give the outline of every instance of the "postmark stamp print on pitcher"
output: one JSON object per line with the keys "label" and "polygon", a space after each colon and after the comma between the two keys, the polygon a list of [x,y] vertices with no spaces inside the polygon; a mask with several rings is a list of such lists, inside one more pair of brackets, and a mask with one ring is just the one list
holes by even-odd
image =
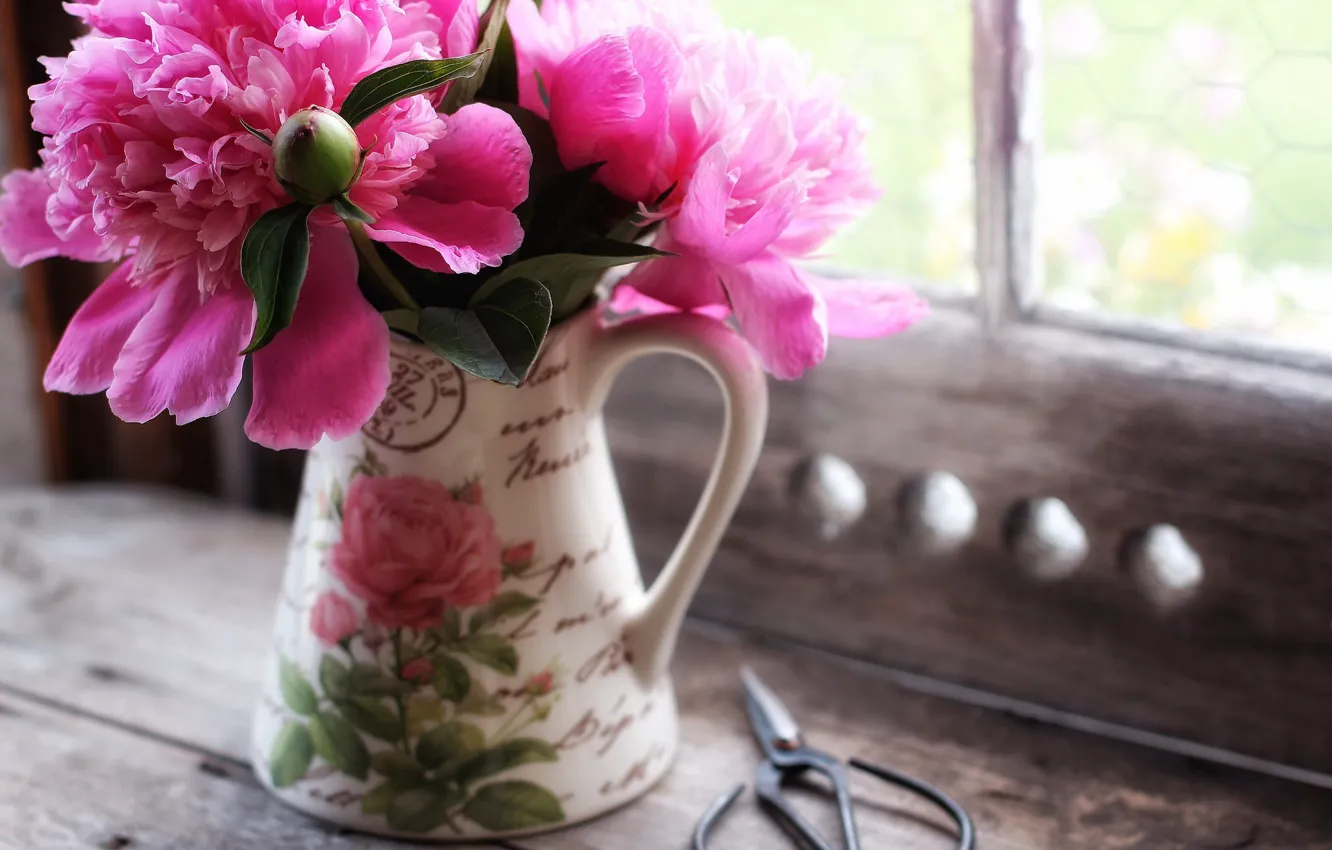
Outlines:
{"label": "postmark stamp print on pitcher", "polygon": [[385,400],[374,416],[364,427],[363,432],[369,439],[383,447],[409,453],[423,451],[442,442],[457,424],[466,408],[467,383],[463,373],[450,363],[427,352],[396,348],[390,353],[391,383]]}
{"label": "postmark stamp print on pitcher", "polygon": [[[535,561],[535,543],[526,541],[506,546],[500,541],[480,483],[469,482],[451,491],[439,482],[412,476],[381,476],[374,452],[367,452],[343,495],[338,488],[325,503],[329,518],[341,526],[341,535],[328,553],[328,571],[337,581],[319,595],[309,614],[309,629],[324,649],[316,671],[303,671],[292,659],[279,658],[279,684],[284,720],[267,757],[272,785],[282,789],[337,773],[363,785],[364,793],[344,793],[340,801],[402,833],[426,834],[444,827],[462,835],[464,821],[496,833],[558,824],[566,818],[561,800],[550,789],[530,780],[505,777],[521,766],[560,760],[556,745],[528,731],[547,719],[562,687],[563,672],[555,662],[521,679],[518,649],[509,633],[513,622],[538,610],[543,599],[515,590],[501,590],[505,578],[521,578]],[[510,683],[489,690],[483,682],[498,679]]]}

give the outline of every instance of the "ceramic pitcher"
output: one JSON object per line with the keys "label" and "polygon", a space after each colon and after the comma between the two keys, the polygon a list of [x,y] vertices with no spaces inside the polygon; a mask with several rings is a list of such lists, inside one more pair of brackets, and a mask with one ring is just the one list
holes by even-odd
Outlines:
{"label": "ceramic pitcher", "polygon": [[[607,328],[590,310],[555,329],[527,382],[517,389],[472,378],[416,343],[394,341],[391,390],[376,417],[355,438],[318,445],[309,458],[254,734],[254,763],[261,780],[286,803],[317,817],[361,831],[442,842],[517,835],[558,828],[597,816],[644,794],[669,770],[677,744],[677,714],[667,670],[682,618],[755,467],[767,420],[767,393],[761,369],[742,340],[722,323],[695,316],[662,316]],[[631,360],[661,351],[700,361],[718,380],[728,405],[717,462],[692,521],[656,584],[644,590],[602,425],[602,408],[614,378]]]}

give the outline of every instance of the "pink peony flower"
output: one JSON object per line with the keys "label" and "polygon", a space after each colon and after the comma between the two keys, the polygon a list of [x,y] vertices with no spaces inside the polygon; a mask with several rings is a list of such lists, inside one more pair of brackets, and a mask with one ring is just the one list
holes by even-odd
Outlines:
{"label": "pink peony flower", "polygon": [[433,663],[428,658],[418,658],[404,664],[400,672],[401,678],[408,681],[420,684],[430,681],[434,673]]}
{"label": "pink peony flower", "polygon": [[[254,302],[240,275],[239,252],[249,226],[265,212],[288,201],[273,175],[271,148],[242,130],[242,119],[272,136],[290,115],[313,106],[337,108],[360,79],[380,69],[412,59],[466,54],[476,44],[477,4],[464,0],[95,0],[66,7],[90,27],[66,58],[45,60],[51,80],[32,89],[34,128],[45,136],[41,169],[8,175],[0,203],[0,251],[15,266],[58,255],[89,261],[124,261],[77,313],[46,372],[47,389],[84,394],[106,391],[113,411],[126,421],[145,422],[168,410],[182,423],[221,412],[236,390],[255,320]],[[464,273],[495,265],[519,246],[523,232],[512,210],[526,198],[531,152],[513,120],[497,109],[474,104],[447,118],[436,114],[433,100],[420,96],[401,101],[362,123],[356,131],[368,154],[351,199],[377,219],[366,231],[422,267]],[[355,432],[373,415],[389,385],[386,323],[358,292],[356,255],[346,229],[330,212],[320,211],[313,218],[310,269],[293,325],[254,357],[255,395],[246,430],[253,440],[274,448],[310,447],[326,434],[338,440]]]}
{"label": "pink peony flower", "polygon": [[325,592],[317,600],[311,612],[310,627],[313,634],[326,645],[333,646],[356,634],[360,625],[360,618],[355,609],[349,601],[334,592]]}
{"label": "pink peony flower", "polygon": [[341,539],[331,552],[329,568],[353,594],[367,602],[369,620],[386,628],[412,627],[420,630],[437,626],[447,608],[477,606],[488,602],[497,594],[501,580],[501,546],[491,514],[483,507],[458,501],[439,483],[412,476],[393,477],[357,477],[350,486],[345,507]]}
{"label": "pink peony flower", "polygon": [[[566,167],[605,162],[597,178],[618,196],[647,205],[670,193],[656,216],[665,221],[657,246],[680,255],[639,266],[622,284],[617,306],[704,310],[727,307],[772,374],[793,379],[825,358],[828,334],[870,338],[900,331],[925,314],[925,303],[905,289],[872,281],[824,280],[794,264],[816,254],[839,229],[865,212],[877,197],[863,145],[864,123],[837,100],[835,83],[824,77],[811,78],[808,60],[785,43],[727,31],[694,4],[653,4],[645,0],[616,1],[608,14],[610,0],[547,0],[538,10],[532,0],[515,0],[509,13],[524,73],[536,72],[547,87],[550,122]],[[523,106],[546,114],[539,90],[523,93]]]}

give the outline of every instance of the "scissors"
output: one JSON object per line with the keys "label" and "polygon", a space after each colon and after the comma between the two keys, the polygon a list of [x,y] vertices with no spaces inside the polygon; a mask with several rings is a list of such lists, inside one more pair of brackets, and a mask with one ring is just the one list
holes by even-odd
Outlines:
{"label": "scissors", "polygon": [[[809,771],[821,774],[832,783],[841,822],[842,850],[861,850],[853,812],[847,766],[833,756],[805,745],[800,728],[785,705],[749,668],[741,670],[750,722],[765,756],[756,773],[756,795],[764,808],[796,841],[803,850],[831,850],[835,849],[786,798],[781,788],[787,781]],[[971,818],[959,804],[934,786],[913,777],[857,759],[851,759],[850,766],[926,799],[947,813],[960,830],[957,850],[974,850],[975,832]],[[745,790],[742,783],[716,801],[699,822],[693,837],[693,850],[706,850],[710,833]]]}

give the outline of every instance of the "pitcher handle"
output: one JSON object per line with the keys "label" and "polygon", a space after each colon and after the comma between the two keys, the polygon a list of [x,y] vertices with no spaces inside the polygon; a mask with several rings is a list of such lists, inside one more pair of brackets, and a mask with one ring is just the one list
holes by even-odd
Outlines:
{"label": "pitcher handle", "polygon": [[658,579],[629,616],[624,637],[629,658],[639,678],[649,685],[666,673],[686,611],[753,475],[764,441],[768,417],[768,391],[764,373],[750,346],[727,325],[713,318],[688,314],[668,314],[635,320],[596,331],[588,353],[588,407],[600,411],[616,378],[628,364],[651,353],[669,353],[686,357],[704,366],[721,387],[727,407],[720,446],[703,494],[684,533]]}

